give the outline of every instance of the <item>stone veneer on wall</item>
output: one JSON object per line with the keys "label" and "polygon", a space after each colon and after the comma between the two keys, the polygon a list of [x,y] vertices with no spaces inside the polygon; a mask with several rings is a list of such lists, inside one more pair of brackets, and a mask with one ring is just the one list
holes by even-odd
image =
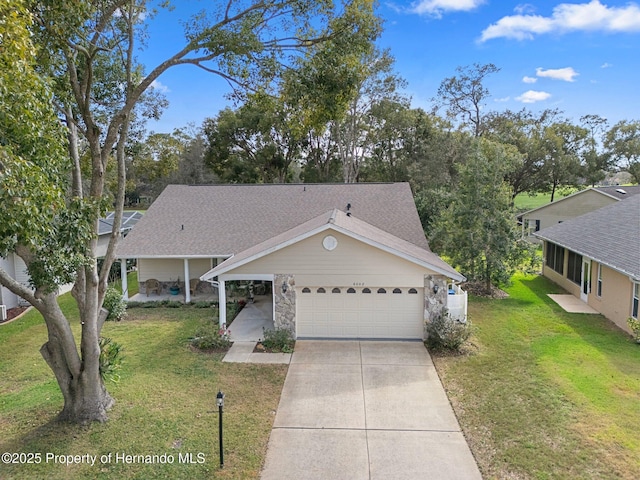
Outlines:
{"label": "stone veneer on wall", "polygon": [[[447,278],[439,275],[425,275],[424,280],[424,286],[425,306],[424,313],[425,331],[424,336],[426,339],[426,324],[445,310],[447,306]],[[436,285],[438,286],[438,292],[435,294],[433,290]]]}
{"label": "stone veneer on wall", "polygon": [[[295,279],[293,275],[289,274],[275,274],[273,285],[275,308],[274,324],[276,329],[288,329],[295,338],[296,327],[295,320],[296,304]],[[283,284],[286,285],[286,293],[283,293],[282,288]]]}

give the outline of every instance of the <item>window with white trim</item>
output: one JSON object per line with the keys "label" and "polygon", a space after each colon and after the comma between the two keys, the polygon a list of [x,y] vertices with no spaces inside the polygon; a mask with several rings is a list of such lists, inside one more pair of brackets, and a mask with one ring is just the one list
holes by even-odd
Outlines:
{"label": "window with white trim", "polygon": [[602,274],[602,264],[598,263],[597,276],[597,289],[596,293],[597,297],[601,297],[602,295],[602,287],[603,283]]}
{"label": "window with white trim", "polygon": [[640,283],[634,283],[633,297],[632,304],[632,309],[631,316],[636,319],[638,319],[639,306],[640,300]]}

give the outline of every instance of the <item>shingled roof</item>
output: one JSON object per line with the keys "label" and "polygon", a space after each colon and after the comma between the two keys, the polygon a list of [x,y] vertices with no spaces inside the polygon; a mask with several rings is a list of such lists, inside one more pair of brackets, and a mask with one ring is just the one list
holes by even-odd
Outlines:
{"label": "shingled roof", "polygon": [[621,186],[618,185],[614,186],[604,186],[594,187],[595,190],[609,195],[614,197],[620,200],[624,200],[636,195],[640,194],[640,186]]}
{"label": "shingled roof", "polygon": [[636,281],[640,281],[640,195],[634,195],[624,201],[613,204],[534,233],[537,237],[559,245],[610,267],[631,277]]}
{"label": "shingled roof", "polygon": [[182,185],[170,185],[161,194],[131,232],[119,245],[117,255],[121,258],[187,258],[221,256],[231,256],[294,228],[330,210],[337,209],[346,213],[349,204],[349,212],[360,220],[425,250],[429,250],[410,188],[408,183],[357,184],[278,184],[190,186]]}

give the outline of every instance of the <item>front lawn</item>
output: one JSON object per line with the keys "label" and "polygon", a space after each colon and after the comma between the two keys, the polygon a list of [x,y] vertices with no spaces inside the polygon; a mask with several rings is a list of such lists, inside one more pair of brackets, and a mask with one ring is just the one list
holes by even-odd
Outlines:
{"label": "front lawn", "polygon": [[636,479],[640,470],[640,347],[611,323],[599,315],[567,314],[547,297],[546,293],[557,293],[559,289],[542,277],[521,277],[507,290],[511,297],[501,300],[471,298],[469,306],[469,315],[477,329],[474,337],[475,353],[459,357],[435,357],[434,361],[477,461],[485,478],[618,478]]}
{"label": "front lawn", "polygon": [[[40,316],[33,309],[24,317],[0,328],[0,452],[41,453],[40,463],[20,466],[0,464],[0,478],[94,479],[149,478],[220,478],[235,479],[258,478],[275,412],[286,373],[286,366],[221,363],[223,354],[204,354],[192,350],[187,343],[198,326],[212,316],[212,309],[186,308],[130,309],[128,318],[121,322],[106,322],[102,334],[124,345],[125,360],[119,384],[108,382],[107,387],[117,402],[107,423],[80,427],[52,423],[62,406],[62,398],[52,373],[37,351],[46,339],[46,329]],[[218,411],[214,400],[219,388],[225,393],[224,427],[225,441],[225,467],[220,471],[218,452]],[[96,465],[79,464],[63,465],[46,459],[46,453],[61,455],[97,455]],[[156,455],[155,464],[127,463],[123,455]],[[74,303],[67,294],[61,300],[63,308],[77,326],[77,313]]]}

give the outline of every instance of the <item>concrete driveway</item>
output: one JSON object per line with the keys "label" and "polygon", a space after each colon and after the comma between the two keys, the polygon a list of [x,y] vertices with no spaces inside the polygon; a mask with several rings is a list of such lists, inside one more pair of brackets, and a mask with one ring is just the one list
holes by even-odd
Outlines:
{"label": "concrete driveway", "polygon": [[429,355],[421,342],[331,341],[298,341],[288,371],[270,438],[264,467],[261,476],[262,480],[299,479],[397,480],[434,479],[482,479],[479,471],[461,431]]}

